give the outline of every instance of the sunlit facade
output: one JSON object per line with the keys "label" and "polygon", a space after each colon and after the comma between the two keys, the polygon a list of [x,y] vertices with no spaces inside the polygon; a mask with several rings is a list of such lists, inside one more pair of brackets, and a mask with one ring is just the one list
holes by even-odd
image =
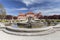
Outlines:
{"label": "sunlit facade", "polygon": [[18,18],[18,20],[25,20],[29,17],[30,17],[34,19],[38,19],[38,17],[42,16],[41,12],[37,13],[29,12],[25,13],[26,14],[22,13],[19,13]]}

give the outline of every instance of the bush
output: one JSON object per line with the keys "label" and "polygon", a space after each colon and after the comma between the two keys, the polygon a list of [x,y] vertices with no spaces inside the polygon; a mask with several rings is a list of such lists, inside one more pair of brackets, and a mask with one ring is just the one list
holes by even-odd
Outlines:
{"label": "bush", "polygon": [[59,22],[60,22],[60,21],[56,21]]}

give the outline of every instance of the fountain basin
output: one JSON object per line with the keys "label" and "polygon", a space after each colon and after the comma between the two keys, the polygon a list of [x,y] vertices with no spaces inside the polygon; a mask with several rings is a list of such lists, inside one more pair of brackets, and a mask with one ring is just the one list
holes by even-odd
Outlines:
{"label": "fountain basin", "polygon": [[46,30],[53,29],[53,27],[49,27],[39,28],[14,28],[10,26],[5,27],[8,29],[15,30],[21,31],[19,30],[24,31],[39,31]]}
{"label": "fountain basin", "polygon": [[31,36],[38,35],[42,35],[49,34],[53,32],[55,32],[53,28],[54,27],[50,27],[40,28],[30,28],[32,29],[24,28],[14,28],[10,26],[7,26],[6,29],[2,30],[5,32],[10,34],[19,35]]}
{"label": "fountain basin", "polygon": [[56,31],[60,31],[60,23],[54,26],[53,27]]}

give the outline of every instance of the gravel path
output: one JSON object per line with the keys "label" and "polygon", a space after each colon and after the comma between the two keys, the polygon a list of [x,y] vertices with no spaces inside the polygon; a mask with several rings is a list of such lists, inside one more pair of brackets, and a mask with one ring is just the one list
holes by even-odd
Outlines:
{"label": "gravel path", "polygon": [[20,36],[12,35],[5,33],[2,31],[0,31],[0,40],[60,40],[60,31],[56,31],[56,32],[48,35],[40,36]]}

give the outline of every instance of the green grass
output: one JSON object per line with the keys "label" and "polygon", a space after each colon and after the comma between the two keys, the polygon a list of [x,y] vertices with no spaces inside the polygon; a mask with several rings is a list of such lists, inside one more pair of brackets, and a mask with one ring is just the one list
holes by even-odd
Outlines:
{"label": "green grass", "polygon": [[[48,20],[52,22],[52,20],[55,22],[60,22],[60,19],[50,19]],[[10,22],[12,20],[0,20],[0,22]],[[14,20],[14,22],[21,22],[23,21]],[[42,22],[46,22],[46,20],[39,20]]]}

